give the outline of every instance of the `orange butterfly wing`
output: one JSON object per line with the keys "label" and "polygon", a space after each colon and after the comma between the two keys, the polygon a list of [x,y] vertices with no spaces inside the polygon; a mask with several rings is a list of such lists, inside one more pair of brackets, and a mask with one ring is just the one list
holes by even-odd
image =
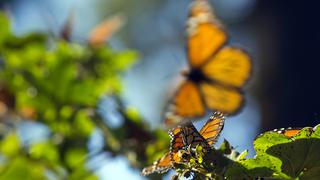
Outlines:
{"label": "orange butterfly wing", "polygon": [[191,146],[193,148],[197,146],[195,145],[201,144],[203,147],[208,146],[208,145],[205,140],[199,133],[192,123],[187,123],[189,124],[182,125],[177,127],[170,131],[169,132],[171,139],[172,139],[171,144],[171,152],[177,152],[180,150],[188,148],[188,146]]}
{"label": "orange butterfly wing", "polygon": [[201,96],[200,91],[197,85],[191,81],[186,81],[181,85],[176,94],[174,100],[174,107],[172,110],[176,115],[184,117],[189,117],[200,116],[205,114],[205,106]]}
{"label": "orange butterfly wing", "polygon": [[207,142],[204,138],[192,124],[190,123],[189,125],[184,128],[185,139],[187,146],[189,146],[193,149],[194,147],[195,149],[197,145],[201,145],[202,147],[206,149],[210,149],[210,147]]}
{"label": "orange butterfly wing", "polygon": [[222,113],[218,112],[215,112],[206,123],[198,133],[198,131],[194,126],[192,123],[190,123],[183,125],[177,127],[170,131],[169,132],[170,135],[172,139],[171,144],[171,152],[176,152],[182,149],[186,149],[187,147],[191,146],[191,148],[195,148],[197,145],[201,145],[204,148],[208,149],[212,148],[210,146],[215,143],[217,139],[223,128],[224,124],[225,117]]}
{"label": "orange butterfly wing", "polygon": [[175,128],[174,129],[169,131],[169,133],[171,140],[170,151],[173,152],[177,152],[185,147],[185,143],[183,131],[182,127],[178,126],[179,127]]}
{"label": "orange butterfly wing", "polygon": [[217,140],[223,128],[225,118],[223,114],[219,112],[215,112],[206,123],[202,128],[200,131],[201,136],[205,139],[209,145],[213,145]]}
{"label": "orange butterfly wing", "polygon": [[159,160],[155,161],[152,165],[149,166],[144,168],[141,173],[141,175],[146,176],[153,173],[157,172],[158,173],[162,173],[166,172],[170,169],[172,168],[171,157],[171,153],[166,153],[166,154],[162,156]]}
{"label": "orange butterfly wing", "polygon": [[159,159],[149,166],[144,168],[142,171],[141,175],[146,176],[153,173],[157,172],[158,173],[163,173],[167,171],[172,168],[173,168],[173,163],[179,163],[183,162],[182,153],[184,153],[184,150],[186,146],[184,131],[184,127],[180,126],[169,131],[169,134],[171,138],[170,151],[164,155]]}
{"label": "orange butterfly wing", "polygon": [[204,95],[206,104],[209,109],[213,109],[222,112],[226,114],[235,114],[242,107],[244,99],[242,94],[240,90],[235,88],[230,88],[214,83],[208,84],[210,83],[202,83],[200,85],[203,95]]}
{"label": "orange butterfly wing", "polygon": [[217,53],[202,67],[202,71],[204,75],[214,81],[227,86],[230,86],[239,88],[243,86],[245,82],[249,79],[252,70],[250,57],[247,53],[242,50],[236,48],[230,47],[225,47]]}
{"label": "orange butterfly wing", "polygon": [[290,138],[298,134],[302,129],[303,128],[290,128],[292,127],[288,128],[284,129],[286,128],[276,129],[272,130],[275,132],[279,132],[277,133],[282,134],[287,137],[291,137]]}
{"label": "orange butterfly wing", "polygon": [[164,155],[158,160],[153,163],[153,165],[151,165],[143,169],[141,175],[145,176],[156,172],[159,173],[163,173],[167,171],[172,168],[173,168],[173,162],[178,163],[182,160],[181,159],[179,155],[179,150],[183,149],[185,145],[183,139],[182,129],[180,126],[169,131],[170,139],[171,137],[170,151]]}
{"label": "orange butterfly wing", "polygon": [[211,57],[227,40],[227,35],[218,24],[218,22],[216,22],[209,4],[206,0],[197,0],[191,5],[189,17],[187,24],[187,28],[188,40],[187,44],[188,52],[188,58],[191,66],[196,68],[199,67],[207,61],[209,57]]}
{"label": "orange butterfly wing", "polygon": [[125,18],[123,16],[119,15],[115,15],[113,16],[108,18],[101,23],[96,26],[90,33],[88,40],[88,43],[92,46],[96,47],[102,45],[116,32],[122,27],[125,22]]}
{"label": "orange butterfly wing", "polygon": [[283,134],[288,137],[292,137],[298,134],[301,130],[302,129],[291,129],[289,130],[285,130]]}

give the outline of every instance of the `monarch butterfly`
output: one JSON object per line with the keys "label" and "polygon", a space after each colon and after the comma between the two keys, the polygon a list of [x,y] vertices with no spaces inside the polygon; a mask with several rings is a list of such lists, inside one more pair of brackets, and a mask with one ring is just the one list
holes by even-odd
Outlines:
{"label": "monarch butterfly", "polygon": [[[306,128],[297,127],[292,128],[292,127],[285,128],[275,129],[267,132],[275,132],[279,134],[281,134],[288,138],[291,138],[295,136],[300,133],[302,129],[306,129],[305,128],[309,130],[310,132],[314,132],[314,130],[315,130],[317,126],[313,128],[311,127],[304,127]],[[260,134],[258,137],[262,136],[264,134]]]}
{"label": "monarch butterfly", "polygon": [[282,134],[287,137],[291,137],[290,138],[296,135],[300,132],[302,128],[292,128],[290,127],[288,128],[274,129],[273,131],[278,133],[281,134]]}
{"label": "monarch butterfly", "polygon": [[190,146],[190,149],[194,148],[198,145],[200,145],[204,148],[209,150],[213,144],[217,141],[219,135],[223,128],[225,118],[223,114],[218,112],[215,112],[206,123],[199,132],[192,123],[184,124],[186,125],[181,125],[169,131],[169,134],[171,139],[170,148],[170,152],[169,152],[162,156],[159,160],[155,161],[152,165],[147,167],[143,169],[141,174],[144,176],[151,174],[155,172],[159,173],[163,173],[174,167],[174,164],[184,163],[188,158],[189,153],[186,149]]}
{"label": "monarch butterfly", "polygon": [[[251,61],[249,55],[241,49],[233,47],[228,47],[224,46],[228,38],[226,33],[221,27],[215,18],[207,0],[195,0],[191,6],[187,23],[187,53],[190,70],[184,73],[186,80],[180,86],[176,92],[173,102],[169,107],[169,113],[184,118],[189,118],[203,116],[208,109],[219,111],[228,114],[234,114],[242,107],[243,97],[241,88],[249,78],[251,74]],[[170,122],[166,123],[170,125]]]}

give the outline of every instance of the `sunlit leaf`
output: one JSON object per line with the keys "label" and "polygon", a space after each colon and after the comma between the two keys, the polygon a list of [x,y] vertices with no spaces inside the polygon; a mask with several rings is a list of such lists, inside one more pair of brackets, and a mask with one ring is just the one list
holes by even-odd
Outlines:
{"label": "sunlit leaf", "polygon": [[40,143],[32,144],[29,151],[31,156],[34,158],[46,160],[53,162],[58,162],[59,158],[59,153],[58,155],[57,147],[56,147],[52,144],[48,142],[42,142],[44,143]]}
{"label": "sunlit leaf", "polygon": [[39,33],[31,33],[24,36],[19,37],[11,35],[12,36],[7,37],[4,46],[5,44],[5,49],[10,52],[11,51],[18,51],[21,49],[27,48],[29,45],[33,46],[37,46],[45,45],[47,38],[45,34]]}
{"label": "sunlit leaf", "polygon": [[135,108],[131,107],[129,107],[128,109],[127,107],[126,114],[130,120],[137,124],[141,124],[143,122],[141,121],[142,119],[139,114],[138,112]]}
{"label": "sunlit leaf", "polygon": [[95,126],[92,120],[89,116],[90,111],[87,111],[86,110],[78,112],[75,118],[75,127],[77,130],[76,134],[80,135],[81,134],[85,136],[89,136],[93,131],[95,128]]}
{"label": "sunlit leaf", "polygon": [[228,142],[225,138],[223,142],[220,146],[218,150],[222,153],[225,154],[229,155],[227,154],[231,154],[233,148],[232,147],[229,142]]}
{"label": "sunlit leaf", "polygon": [[241,153],[240,154],[237,158],[237,161],[242,160],[244,160],[246,156],[247,156],[249,151],[247,150],[246,150]]}
{"label": "sunlit leaf", "polygon": [[60,113],[60,117],[64,119],[69,119],[72,115],[74,111],[72,107],[70,106],[65,106],[61,108]]}
{"label": "sunlit leaf", "polygon": [[3,41],[10,33],[10,25],[7,15],[3,12],[0,11],[0,28],[1,26],[0,31],[0,48],[1,50],[1,45]]}
{"label": "sunlit leaf", "polygon": [[71,148],[73,149],[69,149],[66,154],[65,160],[68,164],[68,166],[69,166],[76,169],[78,167],[82,167],[87,157],[87,151],[85,149],[75,148]]}
{"label": "sunlit leaf", "polygon": [[0,179],[7,180],[21,180],[19,179],[28,180],[43,179],[47,179],[45,176],[45,168],[43,164],[31,161],[23,157],[18,157],[20,158],[15,158],[11,160],[10,164],[6,165],[8,166],[0,172]]}
{"label": "sunlit leaf", "polygon": [[83,167],[78,167],[78,168],[74,170],[68,179],[73,180],[80,180],[78,179],[85,180],[98,180],[98,177],[92,173],[92,172],[87,169]]}
{"label": "sunlit leaf", "polygon": [[125,52],[117,53],[114,57],[114,67],[120,70],[126,70],[137,60],[138,56],[138,54],[136,52],[132,51],[123,51]]}
{"label": "sunlit leaf", "polygon": [[232,178],[232,175],[241,174],[245,177],[255,178],[258,177],[270,177],[284,179],[295,179],[297,178],[306,179],[311,177],[315,179],[320,178],[319,167],[320,169],[320,157],[319,150],[320,146],[319,131],[318,126],[313,129],[308,127],[301,130],[297,135],[290,137],[274,132],[267,132],[259,136],[254,142],[254,147],[257,153],[256,157],[237,161],[242,165],[234,164],[233,168],[229,169],[228,175]]}
{"label": "sunlit leaf", "polygon": [[10,133],[5,136],[0,143],[1,153],[4,155],[9,156],[13,156],[19,153],[20,146],[20,142],[19,138],[16,133]]}

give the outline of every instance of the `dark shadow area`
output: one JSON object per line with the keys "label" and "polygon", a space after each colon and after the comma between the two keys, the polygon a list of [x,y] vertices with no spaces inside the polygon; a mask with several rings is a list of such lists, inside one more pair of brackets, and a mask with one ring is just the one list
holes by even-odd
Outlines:
{"label": "dark shadow area", "polygon": [[288,2],[273,0],[262,0],[257,2],[257,6],[252,17],[256,22],[258,35],[260,43],[264,43],[261,47],[261,77],[257,85],[262,92],[259,98],[262,103],[263,130],[267,130],[278,127],[297,126],[297,127],[312,126],[319,123],[320,103],[320,95],[319,70],[320,64],[318,52],[319,48],[320,32],[318,7],[320,2],[314,1],[310,2],[292,1]]}

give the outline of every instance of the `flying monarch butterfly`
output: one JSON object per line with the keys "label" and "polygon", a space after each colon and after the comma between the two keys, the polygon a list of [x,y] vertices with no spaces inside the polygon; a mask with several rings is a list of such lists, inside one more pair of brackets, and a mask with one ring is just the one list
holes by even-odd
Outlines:
{"label": "flying monarch butterfly", "polygon": [[[250,76],[252,67],[250,58],[248,54],[239,48],[224,46],[228,38],[226,33],[221,27],[215,18],[207,0],[194,0],[191,6],[187,23],[187,53],[190,70],[183,73],[186,79],[180,86],[176,92],[173,102],[169,107],[169,115],[174,115],[183,118],[189,118],[203,116],[208,109],[219,111],[228,114],[234,114],[242,107],[243,101],[242,88]],[[166,123],[170,125],[170,121]],[[172,118],[167,119],[172,120]]]}
{"label": "flying monarch butterfly", "polygon": [[192,149],[199,145],[208,150],[212,148],[211,147],[217,140],[219,135],[223,128],[225,118],[223,114],[219,112],[215,112],[206,123],[199,132],[192,123],[184,124],[186,125],[181,125],[169,131],[169,134],[171,138],[170,151],[164,155],[158,160],[153,163],[152,165],[147,167],[143,169],[141,174],[144,176],[151,174],[155,172],[159,173],[163,173],[174,167],[174,163],[175,164],[183,163],[187,161],[190,154],[187,150],[187,148]]}

